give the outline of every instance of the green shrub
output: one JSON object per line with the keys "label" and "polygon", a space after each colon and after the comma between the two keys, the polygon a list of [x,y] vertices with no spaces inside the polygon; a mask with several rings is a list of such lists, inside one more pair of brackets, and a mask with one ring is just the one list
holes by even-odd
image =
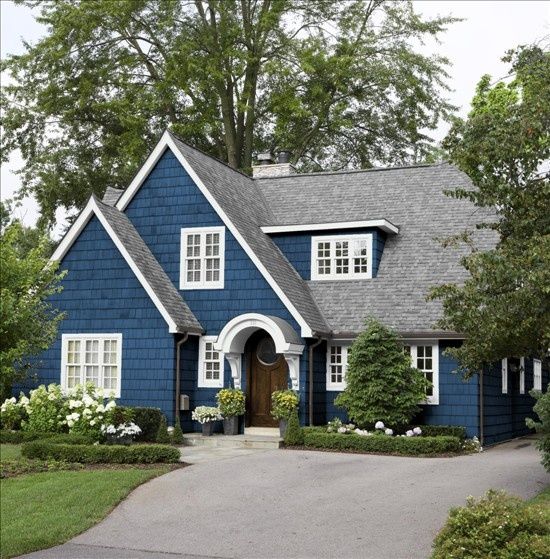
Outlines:
{"label": "green shrub", "polygon": [[66,423],[65,399],[60,386],[55,384],[50,384],[47,388],[44,384],[30,392],[29,402],[27,406],[28,419],[22,422],[22,429],[27,431],[38,432],[63,432],[68,430]]}
{"label": "green shrub", "polygon": [[[456,437],[463,441],[466,439],[466,428],[459,426],[435,425],[418,425],[422,431],[422,436],[427,436],[431,437],[438,436],[451,436]],[[409,430],[417,426],[416,425],[408,427]]]}
{"label": "green shrub", "polygon": [[278,420],[289,420],[294,410],[298,409],[299,399],[299,395],[292,390],[279,390],[272,393],[272,409],[271,413],[274,418]]}
{"label": "green shrub", "polygon": [[296,409],[292,414],[289,419],[287,429],[285,433],[284,441],[285,445],[290,446],[300,446],[304,444],[304,434],[299,422],[298,413]]}
{"label": "green shrub", "polygon": [[22,421],[26,419],[27,416],[25,404],[19,403],[15,397],[10,398],[5,400],[0,407],[0,429],[12,430],[21,428]]}
{"label": "green shrub", "polygon": [[128,421],[132,421],[139,426],[142,432],[135,440],[152,442],[156,441],[156,438],[163,415],[159,408],[145,407],[133,407],[119,406],[116,410],[127,410],[132,416],[128,419],[122,419],[115,424],[124,423]]}
{"label": "green shrub", "polygon": [[537,400],[532,410],[539,416],[540,422],[536,422],[529,418],[525,420],[528,427],[536,429],[542,436],[537,442],[537,447],[540,451],[542,456],[541,462],[546,470],[550,472],[550,384],[547,388],[546,394],[539,391],[533,390],[529,393]]}
{"label": "green shrub", "polygon": [[162,444],[170,444],[170,436],[167,429],[167,423],[166,419],[164,415],[162,415],[160,423],[157,431],[156,438],[156,442]]}
{"label": "green shrub", "polygon": [[27,431],[14,431],[2,430],[0,433],[0,443],[5,444],[19,444],[35,440],[48,438],[54,436],[56,433],[47,433]]}
{"label": "green shrub", "polygon": [[[48,444],[58,444],[81,445],[85,445],[92,444],[96,441],[93,436],[84,434],[74,433],[68,434],[64,433],[62,434],[54,434],[46,438]],[[39,438],[34,440],[44,440]]]}
{"label": "green shrub", "polygon": [[219,391],[216,396],[220,411],[224,418],[239,416],[245,414],[245,396],[242,390],[238,389],[225,388]]}
{"label": "green shrub", "polygon": [[395,332],[374,319],[369,319],[366,323],[366,330],[360,334],[352,345],[348,354],[348,366],[346,374],[346,388],[335,400],[336,405],[345,409],[351,421],[361,428],[371,428],[378,420],[393,428],[408,424],[416,413],[420,411],[419,405],[425,398],[428,384],[423,373],[412,366],[410,356],[403,351],[403,345]]}
{"label": "green shrub", "polygon": [[543,559],[550,556],[550,508],[538,505],[528,505],[519,499],[508,496],[504,493],[490,490],[484,497],[477,501],[472,497],[468,498],[467,506],[452,509],[446,524],[435,539],[432,559],[468,559],[472,558],[489,559]]}
{"label": "green shrub", "polygon": [[335,450],[398,454],[407,455],[430,455],[461,451],[461,442],[458,438],[446,436],[434,437],[404,437],[380,435],[362,436],[355,434],[328,433],[304,429],[304,443],[306,447]]}
{"label": "green shrub", "polygon": [[183,432],[181,426],[179,417],[177,417],[176,420],[173,433],[172,434],[172,444],[180,445],[184,443],[184,439]]}
{"label": "green shrub", "polygon": [[119,445],[95,445],[51,444],[48,440],[25,443],[22,448],[22,455],[30,459],[54,460],[77,463],[86,463],[90,464],[103,463],[131,464],[138,463],[156,463],[161,462],[174,463],[179,461],[180,455],[179,450],[170,446],[153,444],[138,444],[129,446]]}

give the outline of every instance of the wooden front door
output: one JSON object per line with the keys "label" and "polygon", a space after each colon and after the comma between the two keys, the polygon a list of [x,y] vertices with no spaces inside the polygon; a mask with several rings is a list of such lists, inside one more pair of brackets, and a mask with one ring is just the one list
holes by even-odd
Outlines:
{"label": "wooden front door", "polygon": [[261,427],[275,427],[279,424],[271,415],[271,395],[274,391],[288,388],[288,367],[283,355],[275,353],[275,346],[270,336],[262,333],[252,345],[250,356],[248,391],[249,413],[249,425]]}

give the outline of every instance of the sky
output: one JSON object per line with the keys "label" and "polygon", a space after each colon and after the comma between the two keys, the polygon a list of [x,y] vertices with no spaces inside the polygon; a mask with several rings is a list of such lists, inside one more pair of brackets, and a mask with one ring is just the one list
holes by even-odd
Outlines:
{"label": "sky", "polygon": [[[459,114],[466,115],[477,83],[483,74],[490,74],[495,80],[507,75],[507,65],[500,61],[507,50],[521,44],[527,44],[550,36],[550,1],[514,0],[505,1],[501,0],[414,0],[416,10],[427,16],[452,15],[465,21],[453,24],[440,39],[440,44],[429,43],[424,47],[427,52],[437,52],[447,57],[451,62],[449,84],[452,90],[448,96],[451,103],[457,106]],[[34,44],[44,33],[44,28],[34,20],[33,12],[30,8],[15,5],[11,0],[0,0],[0,56],[24,52],[23,40]],[[0,170],[0,190],[2,199],[10,198],[18,188],[19,183],[14,171],[21,167],[23,161],[15,152]],[[38,206],[34,200],[25,200],[21,208],[17,209],[17,216],[27,225],[35,224],[38,214]],[[435,139],[442,140],[449,126],[443,123],[436,132]],[[62,230],[64,213],[61,209],[58,213],[59,223],[54,235]]]}

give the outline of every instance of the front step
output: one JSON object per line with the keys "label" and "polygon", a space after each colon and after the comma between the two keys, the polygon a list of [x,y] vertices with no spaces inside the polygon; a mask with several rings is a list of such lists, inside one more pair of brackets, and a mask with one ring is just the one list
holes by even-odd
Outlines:
{"label": "front step", "polygon": [[186,433],[184,436],[184,445],[189,446],[197,446],[211,448],[235,448],[258,449],[279,449],[282,443],[282,439],[277,436],[253,434],[245,433],[244,435],[228,436],[220,434],[216,434],[204,437],[199,433]]}

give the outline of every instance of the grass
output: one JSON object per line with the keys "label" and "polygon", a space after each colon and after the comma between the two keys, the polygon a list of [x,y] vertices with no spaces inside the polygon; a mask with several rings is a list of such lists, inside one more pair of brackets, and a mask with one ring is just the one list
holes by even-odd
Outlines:
{"label": "grass", "polygon": [[534,497],[528,501],[529,504],[542,505],[550,507],[550,485],[549,485]]}
{"label": "grass", "polygon": [[0,460],[4,461],[7,460],[13,460],[21,458],[21,445],[13,444],[0,444]]}
{"label": "grass", "polygon": [[1,500],[0,505],[1,521],[0,534],[0,549],[2,558],[7,558],[60,544],[89,528],[101,520],[134,488],[148,480],[171,470],[171,466],[159,466],[145,469],[139,468],[47,472],[4,479],[0,481]]}

